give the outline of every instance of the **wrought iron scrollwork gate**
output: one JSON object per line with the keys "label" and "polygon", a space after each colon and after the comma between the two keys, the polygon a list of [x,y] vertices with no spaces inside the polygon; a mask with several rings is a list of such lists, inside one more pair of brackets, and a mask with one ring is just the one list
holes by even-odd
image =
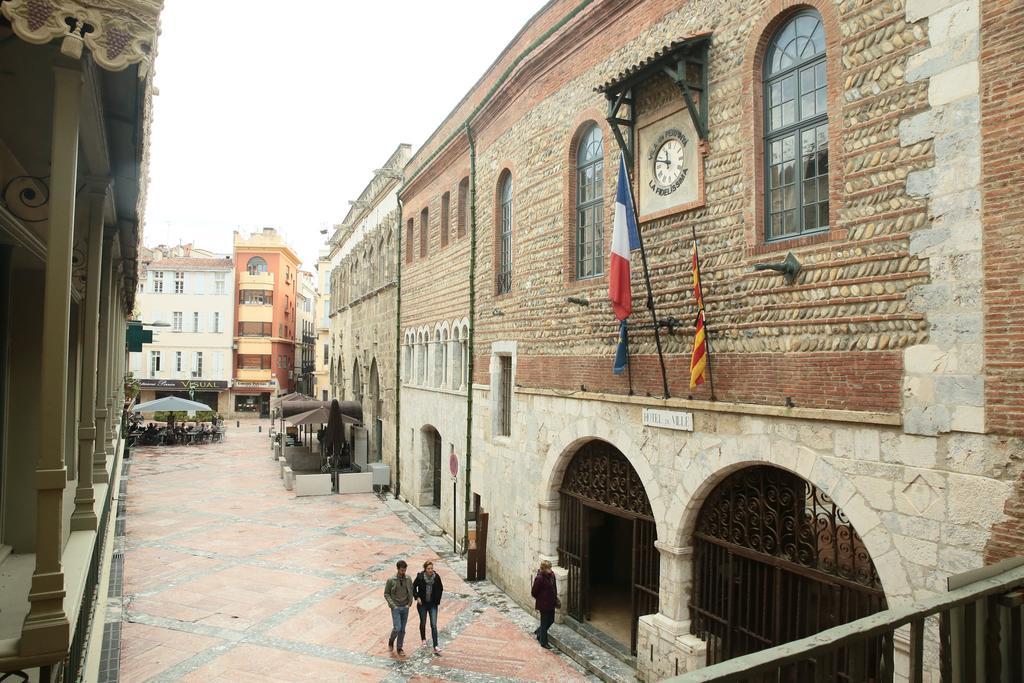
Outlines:
{"label": "wrought iron scrollwork gate", "polygon": [[[706,641],[708,665],[801,638],[887,609],[881,583],[866,547],[840,508],[826,494],[794,474],[769,466],[752,466],[730,475],[715,488],[701,509],[695,533],[694,591],[690,605],[692,632]],[[873,641],[844,653],[835,666],[838,681],[868,681],[877,679],[881,643]],[[811,671],[792,671],[796,681],[815,674]]]}
{"label": "wrought iron scrollwork gate", "polygon": [[637,621],[640,616],[657,612],[659,607],[659,556],[655,547],[656,527],[649,501],[639,476],[622,453],[608,443],[593,440],[575,455],[564,476],[561,488],[559,539],[559,564],[568,570],[567,600],[566,609],[569,615],[582,622],[590,616],[588,510],[600,511],[632,520],[631,555],[631,602],[632,608],[631,651],[636,652]]}

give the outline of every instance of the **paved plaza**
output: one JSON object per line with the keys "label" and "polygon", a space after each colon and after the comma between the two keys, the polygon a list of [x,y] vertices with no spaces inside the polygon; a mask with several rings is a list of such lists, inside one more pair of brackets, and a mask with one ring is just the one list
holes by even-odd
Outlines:
{"label": "paved plaza", "polygon": [[[549,681],[589,680],[569,659],[539,647],[531,634],[537,622],[488,582],[468,584],[462,579],[465,565],[446,551],[444,539],[429,535],[402,503],[370,494],[300,498],[285,490],[270,456],[266,422],[252,420],[230,428],[225,443],[190,447],[138,447],[129,462],[125,492],[125,535],[117,541],[124,551],[123,597],[119,681]],[[411,572],[430,558],[444,580],[445,594],[439,616],[441,657],[435,657],[418,640],[418,615],[411,614],[403,659],[389,653],[385,644],[391,618],[383,598],[383,585],[399,558],[408,560]]]}

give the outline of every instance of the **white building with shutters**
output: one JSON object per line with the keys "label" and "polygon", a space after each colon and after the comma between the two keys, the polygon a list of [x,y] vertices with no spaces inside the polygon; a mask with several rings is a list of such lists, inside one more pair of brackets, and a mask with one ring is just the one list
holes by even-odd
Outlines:
{"label": "white building with shutters", "polygon": [[153,332],[153,343],[144,345],[141,353],[129,353],[129,368],[141,385],[140,402],[174,394],[205,403],[222,415],[230,411],[229,392],[233,361],[234,265],[231,257],[195,248],[189,244],[171,247],[161,246],[141,249],[139,287],[136,300],[138,317],[145,324],[166,322],[168,326],[146,327]]}

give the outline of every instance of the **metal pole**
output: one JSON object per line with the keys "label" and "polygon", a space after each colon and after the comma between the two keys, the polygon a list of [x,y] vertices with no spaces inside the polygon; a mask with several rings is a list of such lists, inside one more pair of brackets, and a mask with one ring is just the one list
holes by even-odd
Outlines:
{"label": "metal pole", "polygon": [[457,479],[453,476],[453,534],[452,532],[453,540],[453,552],[457,553],[457,535],[456,531],[457,521],[457,503],[456,499],[457,491]]}

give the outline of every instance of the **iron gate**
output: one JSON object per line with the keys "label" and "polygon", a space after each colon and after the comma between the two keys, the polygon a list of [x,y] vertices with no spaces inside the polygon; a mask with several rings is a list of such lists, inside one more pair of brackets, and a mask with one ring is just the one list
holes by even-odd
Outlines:
{"label": "iron gate", "polygon": [[[841,509],[823,492],[794,474],[769,466],[753,466],[730,475],[717,486],[702,507],[695,532],[694,589],[690,605],[692,632],[706,641],[708,665],[808,636],[886,609],[881,583],[867,549]],[[877,678],[881,644],[876,639],[843,653],[835,668],[840,681],[869,681]],[[814,671],[793,671],[797,681]]]}
{"label": "iron gate", "polygon": [[561,488],[561,513],[559,531],[559,565],[568,571],[566,610],[570,616],[582,622],[590,616],[589,537],[587,520],[588,510],[597,510],[632,520],[631,559],[631,652],[636,653],[637,621],[640,616],[657,612],[659,607],[659,555],[654,545],[656,538],[656,526],[647,496],[641,480],[626,458],[613,446],[605,442],[593,441],[585,446],[575,455],[564,476]]}

